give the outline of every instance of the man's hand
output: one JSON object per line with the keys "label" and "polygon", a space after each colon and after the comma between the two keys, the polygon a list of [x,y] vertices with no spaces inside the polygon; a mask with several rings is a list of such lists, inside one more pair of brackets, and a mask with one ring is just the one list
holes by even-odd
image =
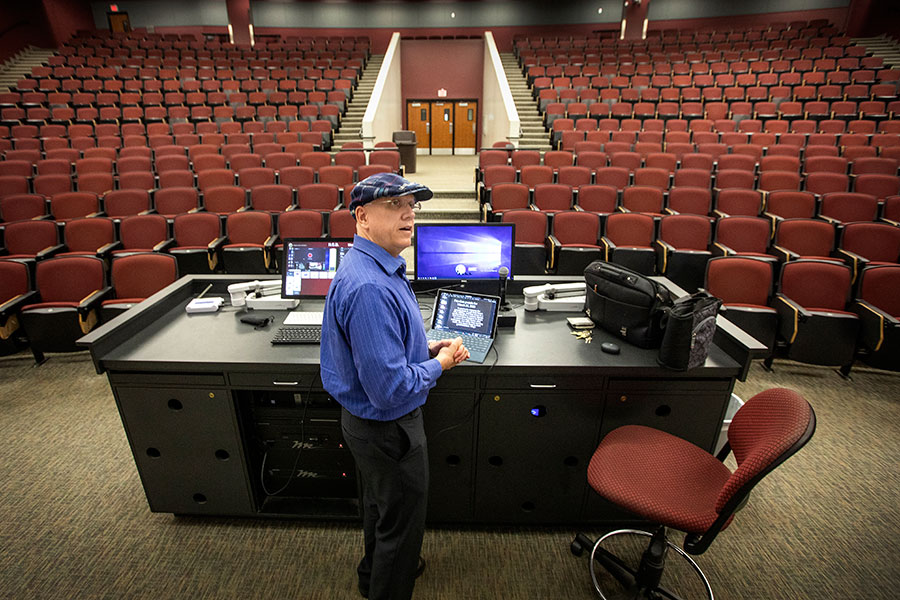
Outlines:
{"label": "man's hand", "polygon": [[443,340],[436,342],[432,342],[429,346],[429,351],[440,363],[444,371],[448,370],[469,358],[469,352],[462,343],[462,338],[458,337],[453,340]]}

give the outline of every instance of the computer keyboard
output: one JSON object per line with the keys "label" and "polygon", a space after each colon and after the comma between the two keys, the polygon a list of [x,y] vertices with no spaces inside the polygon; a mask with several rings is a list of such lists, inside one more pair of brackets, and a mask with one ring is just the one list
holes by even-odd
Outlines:
{"label": "computer keyboard", "polygon": [[307,325],[305,326],[284,326],[279,328],[276,332],[274,337],[271,341],[272,344],[318,344],[321,340],[321,326],[317,325]]}

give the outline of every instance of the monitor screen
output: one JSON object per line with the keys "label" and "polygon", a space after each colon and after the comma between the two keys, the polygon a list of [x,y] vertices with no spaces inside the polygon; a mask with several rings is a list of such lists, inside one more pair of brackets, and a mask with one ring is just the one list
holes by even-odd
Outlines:
{"label": "monitor screen", "polygon": [[339,265],[344,256],[352,246],[352,239],[302,238],[285,239],[283,245],[282,270],[282,296],[286,298],[296,298],[325,297]]}
{"label": "monitor screen", "polygon": [[514,223],[473,223],[469,224],[416,224],[414,246],[415,276],[417,280],[446,280],[497,279],[500,266],[509,269],[509,279],[513,278],[512,261],[515,240]]}
{"label": "monitor screen", "polygon": [[432,328],[485,336],[490,337],[494,335],[497,318],[497,311],[500,301],[499,297],[465,292],[457,292],[443,289],[438,291],[432,318]]}

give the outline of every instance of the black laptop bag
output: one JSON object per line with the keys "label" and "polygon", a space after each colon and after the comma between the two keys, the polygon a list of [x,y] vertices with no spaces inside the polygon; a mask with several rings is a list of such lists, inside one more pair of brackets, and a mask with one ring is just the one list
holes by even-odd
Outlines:
{"label": "black laptop bag", "polygon": [[660,346],[663,333],[662,321],[665,308],[672,305],[672,298],[667,288],[643,275],[625,267],[605,261],[594,261],[584,271],[586,287],[585,313],[602,328],[628,342],[642,348],[656,348]]}

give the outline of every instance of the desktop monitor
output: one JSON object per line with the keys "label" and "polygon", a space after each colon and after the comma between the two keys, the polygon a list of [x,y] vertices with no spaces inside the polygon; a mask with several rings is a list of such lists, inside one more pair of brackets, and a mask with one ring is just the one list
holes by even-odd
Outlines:
{"label": "desktop monitor", "polygon": [[414,243],[415,279],[420,280],[498,280],[500,267],[506,267],[509,271],[508,278],[513,279],[512,265],[515,242],[514,223],[480,223],[458,224],[416,224]]}
{"label": "desktop monitor", "polygon": [[327,294],[328,290],[342,259],[352,246],[352,239],[316,238],[290,238],[284,240],[281,270],[282,276],[282,296],[286,298],[324,298]]}

